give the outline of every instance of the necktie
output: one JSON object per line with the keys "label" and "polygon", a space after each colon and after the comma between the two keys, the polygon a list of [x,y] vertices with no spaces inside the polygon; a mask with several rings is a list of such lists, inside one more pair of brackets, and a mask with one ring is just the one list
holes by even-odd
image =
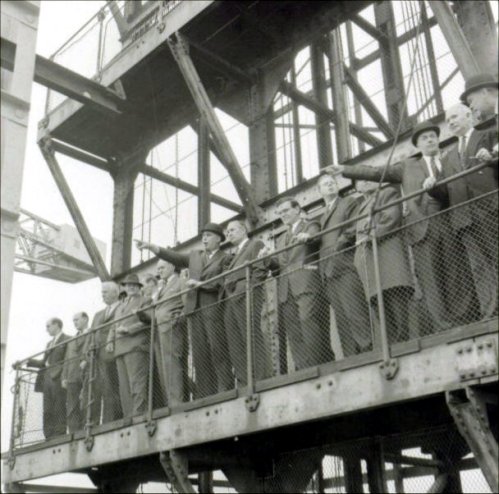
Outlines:
{"label": "necktie", "polygon": [[434,178],[438,178],[439,174],[439,171],[437,167],[436,160],[435,156],[434,155],[430,157],[430,166],[433,173]]}
{"label": "necktie", "polygon": [[466,166],[465,154],[466,150],[466,136],[463,136],[461,139],[459,152],[460,160],[462,167],[465,168]]}

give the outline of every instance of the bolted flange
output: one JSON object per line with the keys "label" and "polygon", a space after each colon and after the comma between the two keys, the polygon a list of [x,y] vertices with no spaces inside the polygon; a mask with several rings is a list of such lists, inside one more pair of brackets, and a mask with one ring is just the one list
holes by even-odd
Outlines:
{"label": "bolted flange", "polygon": [[250,396],[248,396],[245,400],[246,407],[250,413],[256,411],[259,405],[260,401],[259,395],[258,394],[254,394]]}
{"label": "bolted flange", "polygon": [[385,379],[389,380],[393,379],[396,375],[398,371],[399,367],[398,360],[396,359],[391,358],[380,363],[379,366],[380,370],[382,374]]}

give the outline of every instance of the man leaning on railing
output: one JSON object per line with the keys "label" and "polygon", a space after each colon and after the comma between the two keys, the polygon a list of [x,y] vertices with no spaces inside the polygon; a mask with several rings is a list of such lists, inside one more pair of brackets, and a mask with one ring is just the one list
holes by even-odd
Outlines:
{"label": "man leaning on railing", "polygon": [[62,332],[63,324],[61,320],[57,318],[50,318],[46,324],[46,330],[52,338],[47,345],[42,359],[29,359],[27,363],[27,367],[33,367],[41,369],[38,373],[35,385],[35,391],[43,392],[43,431],[46,439],[59,435],[64,435],[66,432],[66,392],[61,385],[61,376],[67,345],[63,343],[71,338],[70,336]]}

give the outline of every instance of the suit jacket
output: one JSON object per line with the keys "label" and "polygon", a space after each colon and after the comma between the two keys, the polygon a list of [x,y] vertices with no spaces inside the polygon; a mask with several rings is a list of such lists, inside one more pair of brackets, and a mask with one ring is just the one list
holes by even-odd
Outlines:
{"label": "suit jacket", "polygon": [[272,271],[274,275],[280,275],[278,279],[278,294],[280,303],[286,302],[290,290],[295,298],[305,293],[315,292],[320,290],[320,282],[317,264],[311,264],[318,259],[318,240],[314,240],[309,242],[298,242],[295,237],[300,233],[308,233],[315,236],[320,230],[318,222],[301,219],[298,224],[296,230],[292,233],[290,229],[280,235],[276,241],[276,249],[281,249],[290,245],[294,245],[294,247],[275,256],[264,262]]}
{"label": "suit jacket", "polygon": [[[263,241],[255,239],[249,239],[239,252],[238,251],[226,266],[227,270],[235,269],[251,261],[257,259],[259,253],[264,247]],[[246,289],[246,270],[242,268],[227,275],[224,279],[224,284],[220,294],[220,298],[237,294],[244,293]],[[256,285],[264,282],[267,277],[268,269],[264,266],[263,262],[252,264],[251,275],[251,284]]]}
{"label": "suit jacket", "polygon": [[[405,217],[407,224],[418,222],[407,229],[409,243],[413,245],[423,240],[427,237],[429,221],[423,219],[438,212],[446,205],[425,192],[405,202],[406,210]],[[384,177],[384,181],[396,184],[401,184],[404,196],[421,189],[424,180],[429,176],[425,160],[421,157],[419,158],[409,158],[408,160],[391,165],[387,170]],[[382,178],[383,171],[383,167],[373,167],[362,165],[353,165],[345,168],[343,175],[348,178],[378,181]]]}
{"label": "suit jacket", "polygon": [[[151,304],[151,300],[140,295],[136,295],[132,297],[128,297],[122,302],[118,306],[115,313],[115,319],[130,315],[127,318],[115,323],[109,333],[108,338],[108,342],[114,342],[114,356],[117,357],[135,351],[149,352],[149,325],[141,321],[138,315],[133,312]],[[116,330],[118,326],[124,326],[130,331],[126,334],[117,334]]]}
{"label": "suit jacket", "polygon": [[[182,254],[169,249],[161,248],[157,256],[173,264],[179,268],[189,268],[189,278],[200,281],[206,281],[222,273],[224,266],[227,262],[227,255],[219,249],[209,260],[204,250],[193,250],[188,254]],[[202,287],[193,289],[189,291],[186,297],[184,310],[186,314],[190,313],[199,308],[217,302],[220,290],[223,284],[221,279],[206,284]]]}
{"label": "suit jacket", "polygon": [[[320,254],[320,267],[322,278],[328,278],[339,277],[347,271],[353,269],[353,264],[354,250],[350,249],[343,252],[342,251],[355,245],[355,223],[354,221],[347,225],[324,234],[321,238],[319,254]],[[321,230],[325,230],[354,218],[358,215],[356,212],[362,200],[361,196],[348,196],[337,198],[331,210],[326,210],[323,214],[320,220]]]}
{"label": "suit jacket", "polygon": [[65,380],[71,383],[78,383],[82,381],[80,365],[81,362],[84,357],[83,351],[86,338],[83,334],[83,332],[79,332],[76,338],[71,341],[69,341],[66,347],[66,353],[62,371],[61,380]]}
{"label": "suit jacket", "polygon": [[[114,352],[107,352],[105,347],[108,339],[109,333],[112,327],[112,323],[94,332],[95,343],[97,350],[96,354],[97,358],[106,361],[110,361],[114,359]],[[91,330],[108,323],[109,323],[113,320],[119,304],[116,304],[106,317],[106,314],[107,307],[95,313],[91,326]],[[83,350],[84,354],[87,355],[90,348],[92,335],[89,335],[85,341],[85,346]]]}
{"label": "suit jacket", "polygon": [[43,381],[46,373],[54,380],[58,379],[59,381],[61,376],[66,350],[66,344],[61,344],[70,339],[69,335],[62,333],[58,340],[57,344],[54,348],[50,348],[50,342],[46,345],[46,350],[41,360],[35,359],[29,359],[27,364],[29,367],[33,367],[41,369],[37,376],[35,384],[35,391],[39,392],[43,391]]}
{"label": "suit jacket", "polygon": [[167,280],[166,285],[162,287],[154,298],[154,301],[163,301],[163,303],[157,305],[154,311],[159,332],[164,332],[171,328],[173,323],[180,314],[184,307],[181,296],[176,294],[181,293],[182,289],[179,275],[175,273]]}
{"label": "suit jacket", "polygon": [[[474,173],[435,188],[428,193],[443,203],[447,201],[450,206],[457,205],[497,189],[498,185],[497,174],[497,159],[494,163]],[[460,156],[457,143],[442,157],[443,177],[447,178],[475,165],[472,159],[481,147],[490,150],[493,146],[490,130],[474,130],[471,134],[465,150],[464,156]],[[456,231],[469,226],[479,217],[497,210],[498,206],[498,199],[496,194],[492,194],[485,200],[476,201],[473,205],[464,206],[450,211],[450,216],[452,227]]]}
{"label": "suit jacket", "polygon": [[[382,290],[405,286],[412,286],[411,272],[408,257],[407,248],[404,241],[403,230],[391,235],[392,231],[401,227],[403,222],[402,205],[398,204],[378,212],[375,216],[375,222],[376,228],[369,231],[369,216],[356,222],[356,235],[357,241],[368,240],[360,243],[356,248],[354,262],[368,299],[377,295],[372,244],[372,235],[376,236],[378,244],[378,263]],[[401,197],[398,188],[390,186],[381,190],[377,200],[377,206],[381,207]],[[356,214],[360,216],[369,212],[374,200],[374,192],[360,206]]]}

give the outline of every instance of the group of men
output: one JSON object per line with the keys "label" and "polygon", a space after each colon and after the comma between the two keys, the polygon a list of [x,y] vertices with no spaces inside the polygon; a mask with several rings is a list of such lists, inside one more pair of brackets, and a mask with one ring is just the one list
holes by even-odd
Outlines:
{"label": "group of men", "polygon": [[[411,141],[421,154],[384,168],[360,165],[331,167],[320,175],[316,184],[326,206],[319,221],[307,219],[294,197],[283,197],[276,203],[276,212],[285,227],[271,250],[261,240],[250,238],[244,221],[230,221],[225,231],[218,224],[208,223],[201,232],[202,248],[185,253],[139,241],[136,247],[152,251],[159,259],[156,277],[149,278],[144,287],[136,274],[128,275],[121,284],[127,295],[119,301],[120,287],[112,281],[102,284],[102,296],[106,307],[95,315],[89,332],[86,313],[75,314],[74,323],[80,337],[72,340],[62,332],[62,322],[54,317],[46,325],[51,338],[42,361],[32,361],[28,364],[42,368],[43,384],[37,384],[44,394],[44,430],[47,437],[80,429],[88,419],[93,424],[145,413],[148,401],[149,370],[154,367],[159,383],[153,384],[161,406],[175,407],[190,397],[199,398],[247,385],[249,370],[257,380],[271,376],[270,350],[262,329],[261,319],[265,298],[265,283],[270,274],[277,277],[278,331],[282,373],[291,370],[285,356],[288,345],[295,371],[334,360],[330,329],[334,326],[344,357],[373,349],[373,318],[379,325],[380,289],[382,294],[387,332],[391,341],[408,340],[411,308],[418,287],[432,331],[441,331],[472,320],[472,305],[478,305],[479,319],[497,316],[497,241],[498,237],[497,168],[497,80],[485,73],[467,80],[461,103],[446,111],[447,125],[459,141],[441,153],[439,146],[440,128],[429,121],[415,125]],[[340,196],[336,173],[355,180],[358,193]],[[486,161],[489,165],[441,186],[440,181]],[[403,202],[382,207],[422,189],[426,191]],[[250,327],[253,362],[248,362],[248,322]],[[482,127],[473,128],[473,113],[481,113]],[[149,365],[151,334],[154,339],[154,366]],[[231,253],[220,248],[225,239],[232,245]],[[247,301],[246,292],[250,286],[252,296]],[[189,344],[193,362],[188,365]],[[178,273],[187,268],[185,280]],[[381,180],[389,185],[377,187]]]}

